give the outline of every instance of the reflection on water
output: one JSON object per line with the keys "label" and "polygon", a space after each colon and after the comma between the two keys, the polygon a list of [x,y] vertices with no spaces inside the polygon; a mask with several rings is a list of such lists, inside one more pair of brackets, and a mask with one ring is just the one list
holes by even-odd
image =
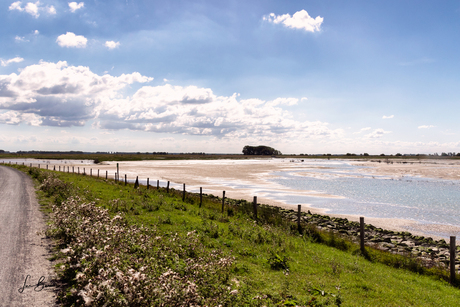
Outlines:
{"label": "reflection on water", "polygon": [[[335,164],[331,169],[318,169],[319,164],[324,166],[324,163],[319,162],[311,165],[304,165],[306,169],[280,172],[274,172],[278,177],[271,181],[301,191],[313,190],[327,194],[342,196],[345,198],[310,197],[307,192],[303,195],[282,195],[271,193],[271,197],[292,204],[307,203],[314,207],[327,209],[330,214],[348,214],[379,218],[397,218],[411,220],[422,223],[434,223],[452,225],[456,226],[460,225],[460,182],[448,180],[439,180],[406,176],[395,179],[387,177],[371,175],[359,172],[358,167],[350,165],[344,162]],[[311,176],[299,176],[300,172],[304,175],[312,172]]]}

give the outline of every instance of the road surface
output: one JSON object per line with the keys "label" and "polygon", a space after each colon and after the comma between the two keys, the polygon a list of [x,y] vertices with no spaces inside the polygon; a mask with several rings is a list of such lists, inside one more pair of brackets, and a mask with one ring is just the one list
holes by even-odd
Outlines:
{"label": "road surface", "polygon": [[49,250],[50,241],[45,238],[43,232],[45,228],[44,215],[40,210],[36,199],[32,180],[26,174],[5,166],[0,166],[0,306],[55,306],[55,288],[51,280],[53,276],[52,263],[47,259],[51,256]]}

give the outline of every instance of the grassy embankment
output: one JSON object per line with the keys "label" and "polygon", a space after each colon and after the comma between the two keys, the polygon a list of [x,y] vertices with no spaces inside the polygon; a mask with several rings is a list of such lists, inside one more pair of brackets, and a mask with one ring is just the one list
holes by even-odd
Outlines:
{"label": "grassy embankment", "polygon": [[[66,305],[87,303],[102,305],[160,306],[216,305],[231,306],[386,306],[456,306],[460,298],[460,290],[451,286],[444,280],[448,274],[435,269],[428,270],[419,266],[411,259],[367,249],[365,257],[359,253],[359,247],[339,238],[307,227],[303,236],[298,234],[296,226],[280,219],[275,210],[261,208],[257,222],[253,219],[251,206],[243,201],[237,206],[226,205],[225,212],[221,214],[221,201],[213,197],[203,197],[203,207],[199,207],[199,196],[187,193],[184,203],[182,199],[182,192],[140,188],[86,176],[63,173],[54,174],[52,178],[45,179],[51,172],[17,166],[42,181],[40,201],[50,210],[53,205],[53,224],[49,233],[60,242],[57,254],[59,275],[67,284],[61,296]],[[409,268],[400,270],[382,263]],[[69,202],[63,201],[72,195],[78,197]]]}

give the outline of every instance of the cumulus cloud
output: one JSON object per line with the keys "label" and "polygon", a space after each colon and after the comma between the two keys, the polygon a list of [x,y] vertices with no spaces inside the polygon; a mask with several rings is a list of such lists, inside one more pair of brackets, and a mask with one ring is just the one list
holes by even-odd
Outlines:
{"label": "cumulus cloud", "polygon": [[242,138],[260,141],[295,140],[335,138],[343,135],[343,130],[330,128],[328,123],[317,121],[313,122],[293,120],[293,114],[281,108],[297,103],[298,98],[279,98],[269,101],[258,99],[239,99],[238,94],[227,96],[218,96],[211,89],[194,86],[175,86],[168,84],[157,86],[142,86],[131,96],[122,96],[122,90],[131,84],[148,82],[153,79],[134,73],[115,77],[107,74],[98,75],[90,71],[88,67],[70,66],[65,62],[52,63],[40,62],[39,64],[28,66],[21,70],[19,74],[0,75],[0,109],[3,113],[0,123],[11,124],[27,123],[33,125],[66,127],[85,125],[90,119],[94,129],[115,130],[126,129],[136,131],[185,135],[200,135],[237,140]]}
{"label": "cumulus cloud", "polygon": [[392,132],[390,131],[386,131],[383,129],[375,129],[374,131],[364,136],[367,138],[369,138],[374,139],[383,137],[383,135],[390,133]]}
{"label": "cumulus cloud", "polygon": [[105,44],[106,47],[110,49],[114,49],[118,47],[119,47],[120,43],[119,42],[111,41],[106,41]]}
{"label": "cumulus cloud", "polygon": [[431,125],[422,125],[417,127],[419,128],[417,129],[428,129],[436,127],[437,126]]}
{"label": "cumulus cloud", "polygon": [[10,64],[11,63],[19,63],[23,61],[24,61],[24,59],[20,57],[17,57],[7,60],[0,59],[0,62],[1,66],[6,66]]}
{"label": "cumulus cloud", "polygon": [[21,12],[25,12],[36,18],[40,17],[40,11],[43,11],[51,15],[55,15],[56,14],[56,10],[54,6],[42,6],[42,4],[38,1],[34,3],[33,2],[29,2],[24,6],[22,6],[22,2],[21,1],[17,1],[12,3],[9,7],[9,11],[16,10]]}
{"label": "cumulus cloud", "polygon": [[69,2],[68,5],[70,9],[70,10],[72,13],[84,7],[84,2],[76,3],[78,2]]}
{"label": "cumulus cloud", "polygon": [[66,62],[50,63],[45,61],[38,64],[29,66],[21,70],[20,74],[0,75],[0,110],[13,111],[4,116],[2,122],[13,124],[17,122],[25,122],[29,124],[38,124],[48,126],[83,126],[87,120],[97,117],[97,108],[105,100],[117,99],[118,91],[128,85],[137,82],[143,83],[153,80],[136,72],[128,75],[124,74],[118,77],[107,75],[100,76],[90,71],[88,67],[78,66],[69,66]]}
{"label": "cumulus cloud", "polygon": [[226,96],[216,96],[211,89],[192,86],[183,87],[168,85],[160,86],[145,86],[141,88],[130,98],[106,101],[101,107],[99,114],[99,127],[109,129],[124,129],[192,135],[206,135],[221,138],[261,138],[270,139],[291,138],[295,139],[320,138],[342,135],[343,131],[330,129],[327,123],[319,122],[300,122],[292,119],[292,114],[277,106],[281,104],[291,104],[297,99],[287,98],[281,98],[270,101],[255,99],[237,100],[238,95]]}
{"label": "cumulus cloud", "polygon": [[79,35],[75,35],[75,34],[71,32],[67,32],[66,34],[63,34],[59,36],[56,40],[59,46],[70,48],[68,47],[81,48],[85,48],[87,43],[87,39],[83,36]]}
{"label": "cumulus cloud", "polygon": [[263,20],[276,24],[281,24],[286,27],[296,29],[300,29],[309,32],[315,32],[320,31],[320,27],[323,22],[323,18],[319,16],[313,18],[309,15],[307,11],[302,10],[295,13],[291,16],[290,14],[276,15],[274,13],[270,13],[268,16],[264,16]]}
{"label": "cumulus cloud", "polygon": [[385,115],[381,118],[384,119],[390,119],[394,118],[394,115],[386,116]]}
{"label": "cumulus cloud", "polygon": [[24,37],[16,36],[15,39],[16,42],[29,42],[29,40],[28,40]]}

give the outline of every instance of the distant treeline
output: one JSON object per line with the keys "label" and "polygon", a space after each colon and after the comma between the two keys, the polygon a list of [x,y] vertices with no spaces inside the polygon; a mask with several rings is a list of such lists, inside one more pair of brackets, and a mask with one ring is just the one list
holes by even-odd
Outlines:
{"label": "distant treeline", "polygon": [[244,155],[281,155],[283,154],[279,151],[271,147],[262,145],[256,146],[252,146],[246,145],[245,147],[244,145],[243,151],[242,151]]}
{"label": "distant treeline", "polygon": [[17,154],[82,154],[85,152],[79,151],[37,151],[33,150],[31,151],[18,151]]}

